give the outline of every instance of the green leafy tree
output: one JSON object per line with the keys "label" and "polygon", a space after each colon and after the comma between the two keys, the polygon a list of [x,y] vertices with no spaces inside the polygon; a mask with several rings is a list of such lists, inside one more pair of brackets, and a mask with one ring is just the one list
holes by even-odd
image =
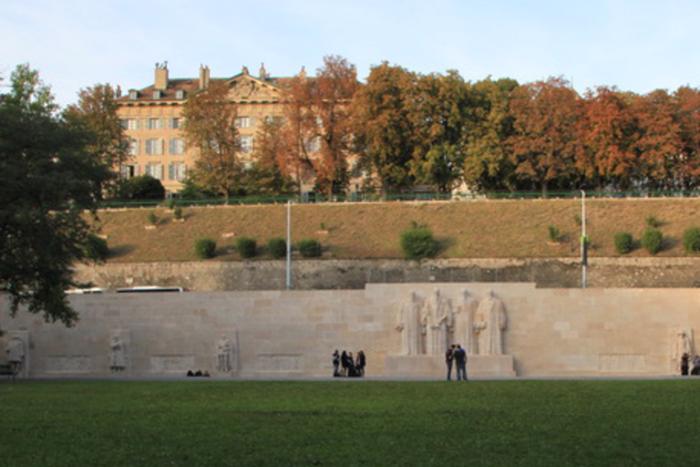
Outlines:
{"label": "green leafy tree", "polygon": [[31,313],[42,313],[46,320],[54,321],[59,320],[70,326],[77,318],[77,314],[67,302],[64,291],[74,286],[71,269],[75,261],[85,259],[85,249],[90,228],[83,214],[85,209],[95,212],[103,183],[108,179],[109,171],[98,155],[90,152],[95,138],[84,125],[78,125],[58,113],[49,89],[40,79],[37,71],[30,69],[28,65],[19,65],[11,76],[10,92],[0,96],[0,286],[9,294],[12,315],[24,304]]}
{"label": "green leafy tree", "polygon": [[280,118],[267,119],[260,125],[256,136],[254,149],[252,157],[252,165],[246,172],[246,192],[251,193],[274,194],[284,194],[294,192],[296,186],[293,179],[288,176],[282,171],[278,158],[283,152],[284,143],[282,130],[283,124]]}
{"label": "green leafy tree", "polygon": [[409,104],[416,78],[414,74],[401,67],[390,65],[385,62],[380,65],[372,68],[366,84],[356,92],[352,105],[352,114],[356,147],[366,167],[370,168],[377,176],[381,190],[385,193],[405,190],[413,186],[414,180],[409,164],[413,157],[415,145],[414,127],[411,122]]}

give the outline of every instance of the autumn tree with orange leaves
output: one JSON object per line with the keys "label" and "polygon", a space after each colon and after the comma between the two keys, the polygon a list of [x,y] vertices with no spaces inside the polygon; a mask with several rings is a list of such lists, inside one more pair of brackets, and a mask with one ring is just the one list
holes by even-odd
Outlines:
{"label": "autumn tree with orange leaves", "polygon": [[575,162],[583,147],[580,136],[580,127],[582,115],[582,106],[579,97],[566,81],[560,78],[550,78],[549,80],[526,84],[515,89],[510,105],[510,109],[513,120],[513,134],[508,141],[511,151],[511,157],[515,167],[515,174],[522,180],[539,188],[545,198],[550,187],[571,188],[571,183],[576,177]]}

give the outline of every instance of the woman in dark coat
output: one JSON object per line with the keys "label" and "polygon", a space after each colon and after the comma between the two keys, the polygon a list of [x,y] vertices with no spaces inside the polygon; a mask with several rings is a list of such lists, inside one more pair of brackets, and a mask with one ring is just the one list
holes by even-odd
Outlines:
{"label": "woman in dark coat", "polygon": [[342,374],[340,375],[344,376],[347,376],[348,368],[349,367],[348,362],[348,356],[345,350],[343,350],[340,358],[341,360]]}
{"label": "woman in dark coat", "polygon": [[340,376],[339,370],[340,360],[340,355],[337,349],[336,349],[332,355],[333,372],[333,376],[336,377]]}
{"label": "woman in dark coat", "polygon": [[364,370],[366,363],[366,358],[364,353],[361,349],[357,355],[357,365],[356,365],[359,377],[360,376],[364,376]]}

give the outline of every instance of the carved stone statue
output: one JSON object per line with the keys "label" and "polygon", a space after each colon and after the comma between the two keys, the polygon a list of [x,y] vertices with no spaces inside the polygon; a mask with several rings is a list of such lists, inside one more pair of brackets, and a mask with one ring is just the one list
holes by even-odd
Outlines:
{"label": "carved stone statue", "polygon": [[426,353],[430,355],[442,355],[450,345],[450,334],[453,328],[453,314],[451,301],[445,297],[440,293],[439,289],[435,289],[431,298],[427,303],[423,319],[424,331],[427,334],[426,339],[427,344]]}
{"label": "carved stone statue", "polygon": [[471,296],[467,290],[464,290],[462,294],[462,302],[459,306],[455,315],[454,334],[454,340],[456,344],[461,344],[468,354],[476,354],[476,342],[474,336],[474,331],[473,327],[474,319],[474,314],[478,306],[478,302]]}
{"label": "carved stone statue", "polygon": [[674,367],[677,367],[683,354],[687,354],[689,359],[694,358],[693,331],[689,328],[680,328],[675,331],[674,344],[672,354],[672,359],[674,363]]}
{"label": "carved stone statue", "polygon": [[476,335],[476,353],[479,355],[499,355],[503,354],[502,334],[506,327],[506,317],[505,308],[502,301],[496,297],[491,290],[487,297],[480,302],[475,314],[473,327]]}
{"label": "carved stone statue", "polygon": [[231,371],[233,367],[232,362],[232,345],[230,340],[223,335],[217,344],[217,370],[220,372],[224,372],[226,373]]}
{"label": "carved stone statue", "polygon": [[119,335],[114,334],[111,338],[110,343],[110,368],[113,372],[117,372],[125,370],[126,366],[126,353],[125,344]]}
{"label": "carved stone statue", "polygon": [[6,348],[7,360],[15,374],[20,372],[23,366],[25,359],[25,346],[23,340],[18,337],[12,337],[7,343]]}
{"label": "carved stone statue", "polygon": [[415,292],[412,292],[410,302],[403,305],[399,311],[396,328],[397,331],[401,332],[402,340],[401,355],[418,355],[422,353],[421,342],[421,319],[420,315],[421,307],[421,301]]}

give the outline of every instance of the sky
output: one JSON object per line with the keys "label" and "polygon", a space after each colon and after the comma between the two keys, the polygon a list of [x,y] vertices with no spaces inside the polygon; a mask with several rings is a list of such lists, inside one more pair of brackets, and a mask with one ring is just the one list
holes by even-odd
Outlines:
{"label": "sky", "polygon": [[696,54],[700,47],[700,1],[593,0],[580,1],[373,0],[318,0],[214,1],[1,0],[0,5],[0,75],[6,79],[3,85],[17,64],[29,63],[52,89],[60,105],[76,102],[78,90],[105,81],[127,89],[144,87],[152,83],[154,63],[167,61],[171,77],[197,77],[199,64],[209,65],[213,77],[235,76],[246,65],[256,75],[262,61],[273,76],[291,76],[303,66],[312,74],[322,63],[323,55],[342,55],[357,66],[359,78],[364,79],[372,66],[387,61],[421,73],[443,72],[454,68],[467,80],[509,77],[524,83],[561,75],[580,92],[601,85],[616,86],[623,90],[644,93],[660,88],[673,90],[682,85],[700,86],[700,62]]}

